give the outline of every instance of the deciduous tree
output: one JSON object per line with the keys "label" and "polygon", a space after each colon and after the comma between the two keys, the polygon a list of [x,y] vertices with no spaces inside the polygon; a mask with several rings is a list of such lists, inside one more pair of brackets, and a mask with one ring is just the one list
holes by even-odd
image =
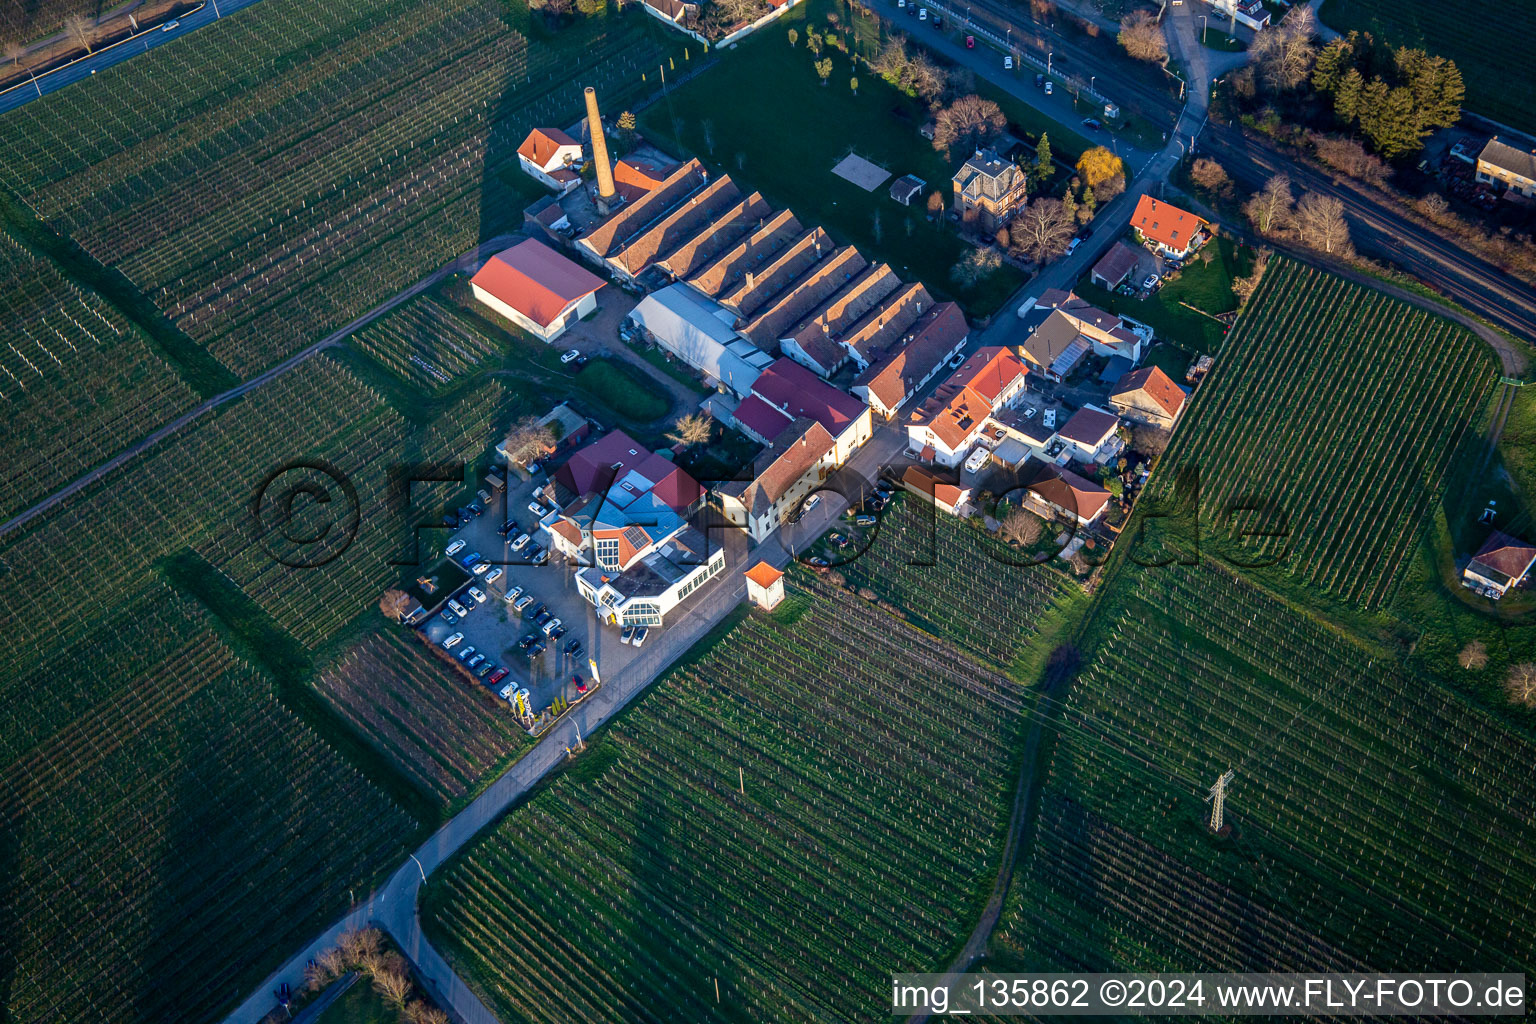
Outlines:
{"label": "deciduous tree", "polygon": [[1015,218],[1009,230],[1014,252],[1038,263],[1043,263],[1055,258],[1065,251],[1075,229],[1075,216],[1061,200],[1041,197],[1031,202],[1019,216]]}
{"label": "deciduous tree", "polygon": [[799,34],[797,30],[793,28],[788,30],[787,36],[791,47],[795,47],[798,42]]}
{"label": "deciduous tree", "polygon": [[1096,188],[1116,177],[1124,175],[1124,165],[1120,158],[1107,148],[1102,146],[1097,146],[1089,149],[1083,153],[1076,166],[1083,185],[1089,188]]}
{"label": "deciduous tree", "polygon": [[1481,640],[1475,640],[1468,643],[1461,651],[1458,656],[1458,662],[1463,669],[1471,671],[1481,670],[1487,666],[1489,659],[1486,646]]}
{"label": "deciduous tree", "polygon": [[1139,10],[1122,19],[1118,36],[1119,43],[1131,57],[1140,60],[1159,63],[1166,61],[1168,54],[1167,42],[1162,28],[1157,19],[1151,12]]}
{"label": "deciduous tree", "polygon": [[1524,662],[1511,667],[1506,678],[1506,693],[1512,702],[1523,707],[1536,707],[1536,663]]}
{"label": "deciduous tree", "polygon": [[951,270],[951,278],[962,287],[972,287],[1003,264],[1001,258],[994,249],[971,249]]}
{"label": "deciduous tree", "polygon": [[710,418],[701,413],[692,413],[679,419],[667,435],[669,440],[688,447],[709,442],[713,429]]}
{"label": "deciduous tree", "polygon": [[814,67],[816,72],[820,78],[823,86],[826,86],[833,70],[833,63],[830,57],[815,60]]}
{"label": "deciduous tree", "polygon": [[1233,189],[1230,177],[1220,163],[1213,159],[1205,157],[1199,157],[1194,160],[1190,170],[1191,181],[1212,195],[1221,196],[1229,195]]}
{"label": "deciduous tree", "polygon": [[1297,203],[1296,218],[1301,240],[1313,248],[1329,254],[1347,255],[1353,252],[1342,201],[1335,196],[1310,191]]}
{"label": "deciduous tree", "polygon": [[1289,176],[1278,174],[1271,177],[1259,192],[1252,197],[1243,208],[1259,234],[1268,235],[1282,231],[1291,221],[1293,198]]}
{"label": "deciduous tree", "polygon": [[1308,5],[1295,6],[1278,24],[1259,30],[1249,50],[1251,59],[1261,80],[1272,91],[1292,90],[1308,80],[1317,56],[1317,48],[1314,40],[1316,23],[1315,16]]}
{"label": "deciduous tree", "polygon": [[935,118],[935,147],[945,151],[965,153],[983,147],[1006,131],[1007,119],[996,102],[976,95],[966,95],[958,98],[938,112]]}
{"label": "deciduous tree", "polygon": [[1038,517],[1021,508],[1014,508],[1005,516],[1000,525],[1000,532],[1003,538],[1024,547],[1030,547],[1038,541],[1043,531],[1043,523]]}
{"label": "deciduous tree", "polygon": [[84,16],[76,14],[66,18],[64,24],[67,31],[75,36],[88,53],[92,52],[89,35],[93,26],[91,21]]}
{"label": "deciduous tree", "polygon": [[528,416],[518,421],[510,430],[504,443],[505,454],[510,462],[526,464],[553,449],[556,440],[552,432],[547,426],[541,425],[535,417]]}
{"label": "deciduous tree", "polygon": [[385,590],[380,600],[380,609],[386,618],[396,622],[401,621],[412,602],[408,594],[401,590],[394,588]]}

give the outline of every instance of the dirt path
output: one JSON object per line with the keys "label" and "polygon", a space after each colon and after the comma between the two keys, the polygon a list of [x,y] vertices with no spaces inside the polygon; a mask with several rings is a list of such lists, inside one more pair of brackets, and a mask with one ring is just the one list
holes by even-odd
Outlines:
{"label": "dirt path", "polygon": [[432,287],[450,274],[476,266],[491,254],[507,246],[521,235],[506,234],[481,243],[347,324],[258,375],[204,402],[130,446],[112,458],[0,525],[0,538],[14,531],[84,488],[108,475],[131,460],[213,410],[256,389],[299,366],[317,353],[340,343],[352,333]]}

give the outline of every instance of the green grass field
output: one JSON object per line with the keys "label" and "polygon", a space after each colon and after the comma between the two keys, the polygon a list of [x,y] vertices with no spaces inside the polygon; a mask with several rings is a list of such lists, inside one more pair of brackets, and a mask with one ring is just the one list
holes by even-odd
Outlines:
{"label": "green grass field", "polygon": [[1536,81],[1528,74],[1511,74],[1511,69],[1524,68],[1536,41],[1536,8],[1523,4],[1509,5],[1493,0],[1468,0],[1464,3],[1447,4],[1434,0],[1326,0],[1319,13],[1323,24],[1338,31],[1367,30],[1391,46],[1421,47],[1456,62],[1466,85],[1465,108],[1528,132],[1536,130]]}
{"label": "green grass field", "polygon": [[1011,763],[1029,698],[1020,686],[844,592],[797,575],[794,590],[809,586],[813,596],[793,623],[750,614],[691,664],[673,670],[578,760],[428,882],[422,917],[436,945],[504,1020],[879,1020],[887,1018],[889,972],[913,966],[937,969],[962,941],[992,879],[1011,788]]}
{"label": "green grass field", "polygon": [[[949,273],[968,249],[947,223],[929,223],[921,200],[906,208],[889,199],[887,184],[870,193],[830,173],[833,166],[851,151],[887,169],[893,176],[914,173],[949,201],[951,177],[961,160],[945,158],[917,133],[929,116],[921,103],[898,92],[862,66],[855,69],[847,53],[825,49],[836,69],[823,87],[803,38],[812,25],[822,30],[831,4],[813,0],[721,55],[718,65],[673,92],[668,101],[651,107],[641,116],[641,129],[662,144],[694,154],[718,172],[730,173],[747,190],[758,189],[776,206],[793,210],[803,225],[823,225],[839,241],[854,244],[870,259],[887,261],[903,278],[921,280],[934,294],[955,297],[973,317],[993,313],[1023,281],[1021,273],[1006,267],[970,288],[957,288]],[[1048,126],[1059,157],[1075,160],[1074,134]],[[855,18],[859,52],[877,53],[873,27]],[[1004,112],[1018,116],[1029,107],[1009,101]],[[786,33],[793,27],[802,37],[798,46],[790,47]],[[1021,127],[1027,132],[1048,127],[1032,120]],[[849,86],[852,77],[859,79],[857,94]]]}

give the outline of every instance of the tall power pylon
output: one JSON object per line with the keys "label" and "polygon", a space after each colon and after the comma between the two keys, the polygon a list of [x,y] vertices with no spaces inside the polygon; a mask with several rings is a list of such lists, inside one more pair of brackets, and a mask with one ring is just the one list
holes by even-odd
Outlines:
{"label": "tall power pylon", "polygon": [[1224,822],[1224,804],[1226,789],[1235,776],[1235,770],[1229,769],[1219,777],[1211,788],[1206,800],[1212,803],[1212,809],[1209,825],[1211,832],[1220,832]]}

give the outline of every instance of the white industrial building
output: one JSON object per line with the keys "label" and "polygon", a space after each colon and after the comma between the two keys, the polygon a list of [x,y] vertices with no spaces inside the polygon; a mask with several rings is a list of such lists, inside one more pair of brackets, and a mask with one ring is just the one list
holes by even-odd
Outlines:
{"label": "white industrial building", "polygon": [[684,284],[674,284],[650,293],[636,307],[628,318],[645,331],[647,338],[702,373],[709,384],[723,386],[739,396],[747,396],[761,371],[774,362],[774,357],[740,336],[734,329],[736,315]]}

